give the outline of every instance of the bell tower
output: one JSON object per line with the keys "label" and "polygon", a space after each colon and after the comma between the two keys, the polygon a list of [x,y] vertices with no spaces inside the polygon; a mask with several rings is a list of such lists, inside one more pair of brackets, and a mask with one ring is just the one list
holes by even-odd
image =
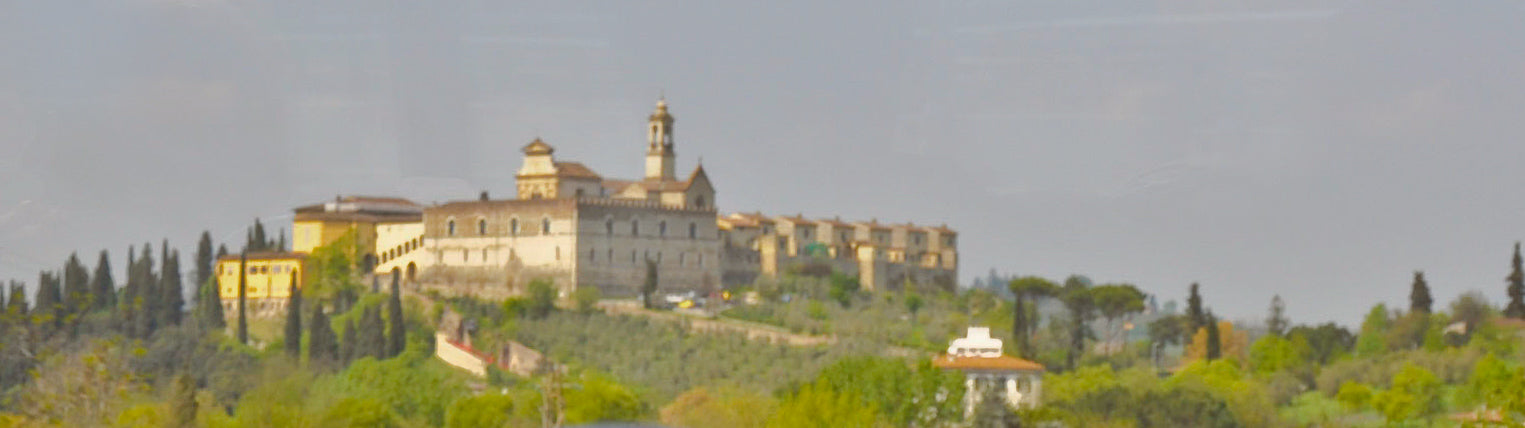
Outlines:
{"label": "bell tower", "polygon": [[672,181],[676,180],[674,163],[675,154],[673,143],[673,129],[674,117],[668,113],[665,98],[659,98],[654,112],[649,116],[648,129],[648,148],[646,156],[645,180]]}

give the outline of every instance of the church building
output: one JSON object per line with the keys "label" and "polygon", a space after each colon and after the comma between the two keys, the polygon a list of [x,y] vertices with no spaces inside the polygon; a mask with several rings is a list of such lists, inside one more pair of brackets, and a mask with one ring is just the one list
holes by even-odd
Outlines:
{"label": "church building", "polygon": [[456,291],[494,298],[516,294],[535,278],[551,279],[565,295],[577,287],[598,287],[607,296],[633,296],[646,278],[648,260],[658,267],[662,289],[717,289],[721,282],[720,244],[715,205],[715,188],[700,165],[680,179],[677,172],[673,117],[662,99],[648,119],[644,177],[637,179],[607,179],[581,163],[556,160],[554,147],[538,138],[522,148],[523,161],[516,177],[517,195],[512,199],[491,199],[485,191],[478,200],[450,202],[423,208],[423,248],[410,258],[419,264],[419,281],[450,286]]}

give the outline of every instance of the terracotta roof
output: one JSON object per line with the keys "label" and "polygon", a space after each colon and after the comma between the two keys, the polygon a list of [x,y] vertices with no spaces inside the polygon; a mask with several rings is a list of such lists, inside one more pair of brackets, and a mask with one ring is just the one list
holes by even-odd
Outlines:
{"label": "terracotta roof", "polygon": [[536,155],[543,154],[548,155],[554,153],[554,148],[537,137],[534,141],[523,147],[522,150],[526,155]]}
{"label": "terracotta roof", "polygon": [[575,162],[554,162],[557,172],[557,176],[564,177],[602,179],[602,177],[581,163]]}
{"label": "terracotta roof", "polygon": [[957,231],[949,228],[945,225],[940,225],[933,227],[925,227],[924,229],[926,230],[939,232],[940,234],[949,235],[956,235]]}
{"label": "terracotta roof", "polygon": [[416,213],[378,213],[356,212],[332,212],[324,211],[310,212],[297,212],[294,216],[293,221],[330,221],[376,223],[409,223],[422,221],[422,210]]}
{"label": "terracotta roof", "polygon": [[823,219],[825,218],[817,220],[817,223],[824,224],[828,224],[834,227],[852,227],[852,223],[841,221],[840,218],[827,219]]}
{"label": "terracotta roof", "polygon": [[933,358],[933,365],[939,368],[961,370],[1019,371],[1041,371],[1045,370],[1044,366],[1032,361],[1004,355],[992,358],[988,357],[957,357],[947,354],[943,354]]}
{"label": "terracotta roof", "polygon": [[[308,254],[295,252],[252,252],[247,254],[247,259],[251,261],[260,260],[283,260],[296,259],[301,260],[306,258]],[[240,254],[229,254],[218,258],[219,261],[236,261],[240,259]]]}
{"label": "terracotta roof", "polygon": [[779,216],[778,219],[787,221],[801,225],[814,225],[816,221],[806,218],[801,214],[797,214],[793,216]]}

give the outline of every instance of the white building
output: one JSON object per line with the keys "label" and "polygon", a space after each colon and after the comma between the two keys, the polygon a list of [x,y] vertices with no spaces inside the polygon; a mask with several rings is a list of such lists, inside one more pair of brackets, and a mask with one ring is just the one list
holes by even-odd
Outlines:
{"label": "white building", "polygon": [[1002,354],[1003,340],[990,337],[989,327],[969,327],[966,337],[952,340],[946,354],[935,357],[934,366],[948,370],[957,370],[963,372],[966,378],[965,408],[966,414],[971,414],[980,401],[987,387],[1001,388],[1009,405],[1016,408],[1036,408],[1040,404],[1042,377],[1045,367],[1035,362]]}

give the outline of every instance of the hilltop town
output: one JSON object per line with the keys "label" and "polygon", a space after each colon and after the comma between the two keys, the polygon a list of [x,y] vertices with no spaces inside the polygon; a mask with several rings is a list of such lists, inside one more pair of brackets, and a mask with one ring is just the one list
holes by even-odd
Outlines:
{"label": "hilltop town", "polygon": [[[790,271],[815,270],[853,276],[862,290],[954,290],[958,275],[957,232],[945,225],[890,224],[877,221],[753,213],[722,214],[716,188],[701,164],[678,176],[675,119],[664,98],[647,118],[644,177],[632,179],[606,178],[580,162],[556,159],[556,148],[539,137],[524,146],[515,185],[518,194],[496,199],[484,191],[479,198],[425,206],[399,197],[337,196],[334,200],[293,208],[291,248],[244,256],[252,299],[285,299],[291,271],[306,272],[304,259],[316,249],[344,238],[354,241],[349,251],[364,272],[399,276],[405,283],[451,295],[468,295],[499,299],[522,295],[531,279],[550,279],[564,298],[580,288],[597,288],[604,297],[634,297],[652,270],[658,276],[658,292],[695,292],[701,295],[752,284],[760,277],[775,278]],[[239,255],[223,256],[218,269],[223,299],[232,299]]]}

